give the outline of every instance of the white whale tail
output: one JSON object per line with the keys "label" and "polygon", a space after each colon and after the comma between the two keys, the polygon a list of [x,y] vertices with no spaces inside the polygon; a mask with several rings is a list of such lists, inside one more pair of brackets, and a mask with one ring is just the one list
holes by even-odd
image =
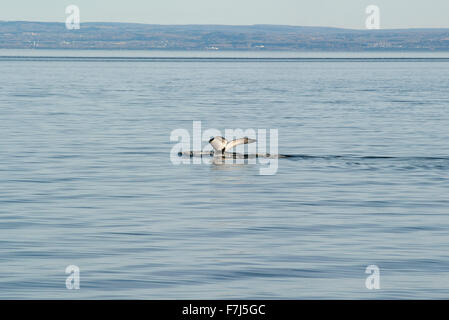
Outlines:
{"label": "white whale tail", "polygon": [[219,151],[223,153],[233,148],[238,145],[243,144],[247,144],[252,143],[257,141],[255,139],[251,139],[247,137],[242,138],[233,140],[229,142],[223,137],[219,136],[217,136],[209,140],[209,142],[216,151]]}

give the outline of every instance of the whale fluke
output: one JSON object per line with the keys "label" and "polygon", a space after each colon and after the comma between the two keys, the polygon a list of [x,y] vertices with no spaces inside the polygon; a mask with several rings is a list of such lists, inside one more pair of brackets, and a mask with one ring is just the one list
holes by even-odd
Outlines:
{"label": "whale fluke", "polygon": [[242,138],[233,140],[229,142],[223,137],[219,136],[210,139],[209,142],[216,151],[220,151],[222,154],[233,148],[238,145],[252,143],[257,141],[255,139],[251,139],[247,137]]}

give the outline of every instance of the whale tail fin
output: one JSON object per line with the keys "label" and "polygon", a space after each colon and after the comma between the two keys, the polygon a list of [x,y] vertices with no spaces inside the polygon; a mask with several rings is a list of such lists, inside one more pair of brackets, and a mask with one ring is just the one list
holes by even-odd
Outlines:
{"label": "whale tail fin", "polygon": [[210,139],[209,142],[216,151],[221,151],[225,148],[228,143],[228,141],[223,137],[217,136],[215,137]]}
{"label": "whale tail fin", "polygon": [[255,139],[251,139],[247,137],[242,138],[233,140],[226,144],[225,149],[225,151],[227,151],[239,145],[243,144],[247,144],[252,143],[257,141]]}

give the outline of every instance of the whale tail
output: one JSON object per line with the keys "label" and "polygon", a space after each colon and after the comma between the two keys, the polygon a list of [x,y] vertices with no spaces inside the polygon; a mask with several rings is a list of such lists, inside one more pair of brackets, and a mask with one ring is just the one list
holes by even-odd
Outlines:
{"label": "whale tail", "polygon": [[226,151],[227,151],[233,148],[238,145],[243,144],[247,144],[252,143],[257,141],[255,139],[251,139],[247,137],[246,137],[238,139],[234,140],[233,140],[226,145],[225,150]]}
{"label": "whale tail", "polygon": [[216,151],[225,152],[239,145],[243,144],[247,144],[252,143],[257,141],[255,139],[251,139],[247,137],[236,139],[229,142],[223,137],[219,136],[217,136],[209,140],[209,142]]}
{"label": "whale tail", "polygon": [[220,136],[217,136],[210,139],[209,142],[211,144],[215,151],[219,151],[222,152],[225,148],[228,142],[225,138]]}

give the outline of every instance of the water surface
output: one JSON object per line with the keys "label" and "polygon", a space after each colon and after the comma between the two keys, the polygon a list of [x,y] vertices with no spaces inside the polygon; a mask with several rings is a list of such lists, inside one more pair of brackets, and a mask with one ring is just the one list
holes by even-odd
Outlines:
{"label": "water surface", "polygon": [[[160,57],[101,59],[82,58],[84,53],[67,58],[36,58],[36,54],[5,54],[1,52],[0,69],[0,298],[123,298],[127,299],[244,298],[300,299],[315,298],[367,299],[372,298],[447,298],[449,294],[449,177],[449,119],[448,90],[449,60],[441,57],[412,59],[379,59],[375,57],[323,57],[248,57],[244,59],[188,58],[188,54],[165,59]],[[296,156],[279,160],[277,175],[260,176],[258,164],[231,166],[205,165],[173,165],[168,157],[173,144],[169,139],[171,131],[178,128],[192,129],[192,121],[200,120],[204,128],[274,128],[279,130],[279,152]],[[81,290],[65,289],[65,267],[74,264],[81,268]],[[365,289],[365,267],[375,263],[381,270],[380,290]]]}

